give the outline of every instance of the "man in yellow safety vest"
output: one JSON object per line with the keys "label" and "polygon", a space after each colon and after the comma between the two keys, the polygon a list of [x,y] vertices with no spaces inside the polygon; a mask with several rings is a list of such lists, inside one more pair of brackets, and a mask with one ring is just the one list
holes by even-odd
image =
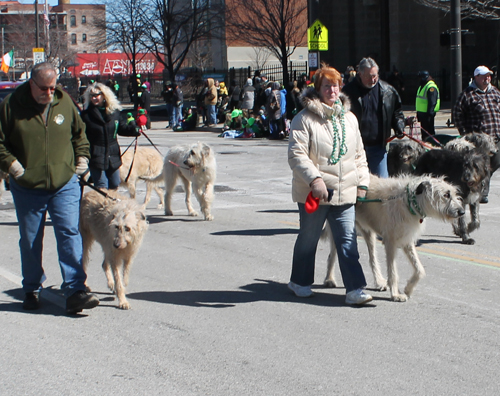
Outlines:
{"label": "man in yellow safety vest", "polygon": [[421,125],[421,129],[422,139],[424,139],[430,135],[435,135],[434,119],[436,114],[440,108],[440,99],[439,90],[436,84],[433,80],[428,71],[421,71],[417,74],[421,78],[419,89],[417,90],[416,105],[417,118]]}

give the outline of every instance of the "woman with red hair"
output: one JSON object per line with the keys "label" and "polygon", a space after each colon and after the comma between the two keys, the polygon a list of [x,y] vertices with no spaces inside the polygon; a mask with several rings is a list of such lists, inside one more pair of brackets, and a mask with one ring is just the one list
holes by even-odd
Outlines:
{"label": "woman with red hair", "polygon": [[[308,297],[312,295],[311,286],[314,282],[315,256],[318,242],[326,219],[332,232],[337,249],[340,268],[344,285],[346,289],[346,303],[359,305],[371,301],[372,297],[363,291],[366,286],[366,281],[360,264],[355,227],[355,205],[358,197],[365,197],[369,183],[369,171],[356,117],[350,111],[350,104],[346,96],[340,93],[342,77],[336,69],[324,65],[315,73],[314,86],[303,91],[301,98],[304,109],[292,120],[288,152],[288,162],[293,172],[292,197],[298,204],[300,219],[300,229],[294,248],[291,278],[288,287],[299,297]],[[314,198],[319,199],[319,206],[313,213],[307,213],[305,204],[310,192]],[[333,196],[329,199],[328,189],[333,190]]]}

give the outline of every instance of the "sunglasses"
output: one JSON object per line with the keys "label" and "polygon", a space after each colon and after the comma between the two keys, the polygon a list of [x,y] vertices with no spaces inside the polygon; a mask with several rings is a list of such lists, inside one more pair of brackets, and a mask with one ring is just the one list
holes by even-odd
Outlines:
{"label": "sunglasses", "polygon": [[93,98],[100,96],[102,93],[100,92],[98,93],[92,93],[89,95]]}
{"label": "sunglasses", "polygon": [[42,87],[35,81],[37,80],[31,79],[38,88],[42,91],[47,91],[54,92],[56,89],[56,87]]}

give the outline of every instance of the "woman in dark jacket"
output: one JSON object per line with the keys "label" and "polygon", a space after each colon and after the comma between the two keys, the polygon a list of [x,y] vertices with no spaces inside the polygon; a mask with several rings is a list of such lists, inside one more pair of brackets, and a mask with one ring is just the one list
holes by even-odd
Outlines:
{"label": "woman in dark jacket", "polygon": [[84,109],[81,114],[82,119],[86,125],[86,134],[90,144],[90,150],[91,156],[89,166],[91,176],[95,186],[101,188],[114,189],[118,188],[120,181],[120,175],[118,170],[121,165],[121,157],[120,148],[117,139],[117,135],[128,136],[140,136],[134,120],[128,122],[121,116],[120,111],[122,108],[116,97],[113,93],[110,88],[100,83],[95,83],[87,88],[84,94]]}

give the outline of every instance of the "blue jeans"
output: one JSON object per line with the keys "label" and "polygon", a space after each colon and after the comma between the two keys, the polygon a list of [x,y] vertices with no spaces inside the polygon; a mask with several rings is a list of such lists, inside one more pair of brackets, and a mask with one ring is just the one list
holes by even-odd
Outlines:
{"label": "blue jeans", "polygon": [[208,124],[217,124],[216,113],[216,106],[214,105],[207,105],[208,111]]}
{"label": "blue jeans", "polygon": [[370,173],[374,174],[382,178],[389,178],[387,160],[387,152],[385,146],[378,145],[376,146],[366,146],[364,147],[367,159],[369,169]]}
{"label": "blue jeans", "polygon": [[79,229],[79,216],[81,191],[76,174],[68,183],[59,189],[51,191],[47,190],[25,188],[20,186],[11,178],[11,190],[15,205],[20,235],[20,249],[23,281],[22,285],[25,292],[37,291],[41,289],[44,276],[42,261],[43,240],[47,211],[50,215],[55,235],[60,268],[63,280],[61,288],[67,298],[79,290],[85,290],[86,275],[82,266],[82,241]]}
{"label": "blue jeans", "polygon": [[320,205],[317,211],[309,215],[305,210],[304,204],[298,203],[300,219],[300,230],[294,248],[291,281],[302,286],[308,286],[314,284],[315,260],[317,246],[325,220],[329,222],[337,249],[340,270],[345,288],[347,293],[358,288],[363,288],[367,285],[364,274],[360,264],[355,227],[355,205],[334,206],[328,205]]}
{"label": "blue jeans", "polygon": [[109,189],[117,189],[121,182],[119,169],[113,170],[107,169],[109,170],[102,170],[94,168],[90,168],[90,173],[95,187]]}
{"label": "blue jeans", "polygon": [[172,126],[172,128],[179,126],[182,120],[182,111],[183,107],[182,105],[180,106],[173,106],[172,116],[170,120],[170,126]]}

